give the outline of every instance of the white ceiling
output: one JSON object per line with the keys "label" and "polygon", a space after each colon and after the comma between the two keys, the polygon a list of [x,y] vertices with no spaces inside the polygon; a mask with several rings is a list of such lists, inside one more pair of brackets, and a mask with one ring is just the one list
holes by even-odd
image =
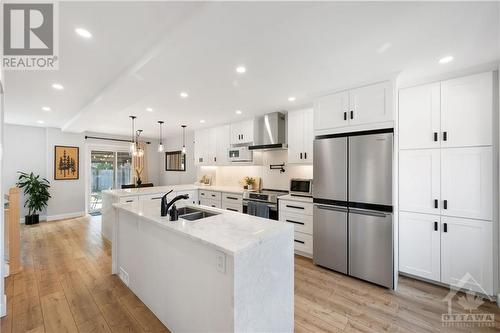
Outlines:
{"label": "white ceiling", "polygon": [[[433,75],[499,60],[499,2],[424,2],[420,3],[404,2],[231,2],[60,2],[60,71],[5,72],[5,122],[37,126],[37,120],[44,120],[44,126],[58,127],[68,131],[88,131],[118,134],[130,134],[129,115],[138,115],[137,127],[144,129],[146,136],[155,137],[158,130],[157,120],[165,120],[167,136],[180,134],[180,125],[186,123],[190,129],[211,126],[281,109],[287,110],[302,105],[310,105],[314,97],[338,89],[389,77],[398,71],[405,78]],[[86,41],[74,33],[76,26],[87,28],[94,36]],[[440,57],[452,54],[456,60],[446,65],[437,64]],[[50,87],[53,82],[60,82],[66,89],[57,92]],[[234,68],[243,64],[247,69],[246,74],[237,74]],[[179,98],[180,91],[188,91],[189,99]],[[51,106],[52,112],[42,112],[41,106]],[[287,100],[292,95],[298,99],[292,103]],[[237,109],[243,110],[242,116],[234,114]],[[155,112],[146,112],[146,107],[152,107]]]}

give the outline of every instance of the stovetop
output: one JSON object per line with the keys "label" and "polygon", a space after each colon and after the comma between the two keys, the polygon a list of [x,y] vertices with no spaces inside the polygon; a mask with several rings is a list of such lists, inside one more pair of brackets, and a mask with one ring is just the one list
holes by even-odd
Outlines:
{"label": "stovetop", "polygon": [[263,190],[255,191],[245,191],[243,194],[243,200],[256,201],[270,203],[277,203],[278,197],[284,195],[288,194],[288,191],[268,189],[261,189]]}

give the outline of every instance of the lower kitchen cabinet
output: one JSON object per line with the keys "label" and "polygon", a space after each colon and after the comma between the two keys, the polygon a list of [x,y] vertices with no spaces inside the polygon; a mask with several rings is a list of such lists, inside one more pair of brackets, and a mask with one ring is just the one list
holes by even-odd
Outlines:
{"label": "lower kitchen cabinet", "polygon": [[493,274],[492,221],[486,221],[435,215],[400,212],[399,217],[399,268],[401,272],[428,279],[491,295],[493,294]]}
{"label": "lower kitchen cabinet", "polygon": [[313,254],[313,238],[312,234],[313,230],[313,203],[301,200],[287,200],[279,200],[279,220],[282,222],[293,224],[295,233],[294,234],[294,247],[297,254],[304,255],[311,258]]}
{"label": "lower kitchen cabinet", "polygon": [[464,282],[464,288],[492,295],[493,293],[493,275],[492,222],[488,221],[483,221],[443,216],[441,219],[442,226],[441,241],[441,281],[448,284],[461,286]]}
{"label": "lower kitchen cabinet", "polygon": [[415,213],[401,212],[399,215],[399,242],[400,246],[399,253],[399,271],[432,280],[440,281],[440,267],[441,263],[440,246],[440,215],[435,215],[419,214]]}
{"label": "lower kitchen cabinet", "polygon": [[221,208],[221,201],[219,200],[212,199],[200,198],[200,205],[202,205],[217,208]]}
{"label": "lower kitchen cabinet", "polygon": [[231,211],[243,213],[243,209],[242,204],[235,203],[231,203],[225,202],[223,200],[222,205],[222,209]]}

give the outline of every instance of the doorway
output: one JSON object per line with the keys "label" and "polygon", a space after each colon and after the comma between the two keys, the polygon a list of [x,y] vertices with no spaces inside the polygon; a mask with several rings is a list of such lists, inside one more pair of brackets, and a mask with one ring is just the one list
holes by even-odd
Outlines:
{"label": "doorway", "polygon": [[120,189],[122,185],[131,183],[133,174],[132,159],[128,151],[98,150],[91,150],[90,153],[90,195],[88,209],[88,214],[95,216],[101,214],[102,204],[102,191],[113,189]]}

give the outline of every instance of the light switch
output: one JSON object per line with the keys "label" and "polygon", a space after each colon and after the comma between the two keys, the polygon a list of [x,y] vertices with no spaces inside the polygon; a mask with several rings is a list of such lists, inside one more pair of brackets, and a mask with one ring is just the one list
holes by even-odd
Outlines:
{"label": "light switch", "polygon": [[217,271],[224,273],[226,272],[226,255],[222,252],[217,252],[216,255],[216,265]]}

